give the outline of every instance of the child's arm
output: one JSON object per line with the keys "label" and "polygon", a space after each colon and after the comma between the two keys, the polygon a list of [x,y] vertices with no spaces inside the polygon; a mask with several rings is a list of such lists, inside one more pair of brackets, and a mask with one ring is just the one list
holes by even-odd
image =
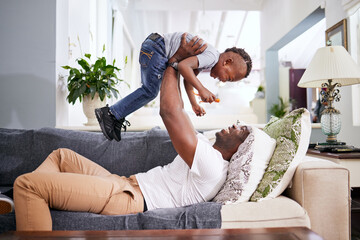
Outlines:
{"label": "child's arm", "polygon": [[[202,116],[206,114],[205,110],[198,104],[194,93],[194,88],[185,78],[184,80],[184,86],[186,91],[193,110],[197,116]],[[197,76],[199,72],[200,71],[196,69],[194,72],[195,76]]]}
{"label": "child's arm", "polygon": [[181,61],[178,65],[178,70],[179,72],[184,78],[188,82],[195,88],[197,89],[202,100],[202,101],[211,103],[211,102],[215,101],[216,97],[213,93],[212,93],[206,88],[205,88],[197,78],[194,72],[194,70],[198,68],[198,59],[196,56],[192,56]]}

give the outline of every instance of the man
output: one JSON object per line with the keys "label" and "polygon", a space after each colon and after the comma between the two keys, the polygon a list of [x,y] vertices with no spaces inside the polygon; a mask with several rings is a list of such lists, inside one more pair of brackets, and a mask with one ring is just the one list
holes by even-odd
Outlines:
{"label": "man", "polygon": [[148,208],[149,209],[168,207],[178,207],[211,200],[218,192],[226,179],[228,163],[232,156],[237,150],[240,144],[244,142],[249,133],[248,128],[234,125],[226,130],[224,129],[216,134],[216,142],[212,147],[210,143],[202,134],[197,134],[187,114],[183,108],[183,104],[180,92],[176,70],[170,66],[165,71],[160,91],[160,114],[167,130],[174,147],[178,154],[173,162],[163,167],[157,167],[152,169],[145,173],[136,174],[136,178],[138,182]]}
{"label": "man", "polygon": [[[167,67],[164,74],[160,97],[160,113],[178,155],[173,162],[165,166],[154,168],[145,173],[139,173],[128,178],[111,173],[95,163],[68,149],[59,149],[50,154],[46,160],[33,172],[19,176],[14,183],[14,194],[17,230],[19,231],[52,230],[52,221],[49,208],[72,211],[84,211],[108,215],[113,215],[135,213],[158,208],[184,206],[190,204],[207,201],[214,197],[224,182],[226,177],[228,161],[237,150],[239,145],[245,140],[249,133],[246,127],[239,128],[235,125],[216,134],[216,141],[213,146],[200,134],[196,133],[188,117],[183,108],[176,71],[171,67]],[[196,45],[191,45],[197,49]]]}

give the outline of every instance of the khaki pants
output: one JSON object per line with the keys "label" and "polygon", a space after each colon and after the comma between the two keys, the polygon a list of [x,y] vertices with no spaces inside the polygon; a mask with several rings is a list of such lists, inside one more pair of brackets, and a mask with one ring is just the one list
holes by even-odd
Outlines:
{"label": "khaki pants", "polygon": [[78,211],[95,213],[107,215],[117,215],[143,212],[144,206],[144,200],[135,176],[127,178],[112,174],[102,167],[86,158],[68,149],[59,149],[52,152],[40,166],[33,172],[22,175],[17,178],[14,184],[14,197],[17,231],[36,231],[34,230],[47,231],[52,230],[52,221],[49,208],[72,211]]}

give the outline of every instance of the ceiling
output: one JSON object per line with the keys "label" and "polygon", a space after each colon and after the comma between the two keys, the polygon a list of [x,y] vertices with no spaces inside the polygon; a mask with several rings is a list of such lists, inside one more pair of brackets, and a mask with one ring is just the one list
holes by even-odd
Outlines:
{"label": "ceiling", "polygon": [[[260,12],[263,0],[171,0],[119,0],[119,4],[127,9],[127,13],[136,14],[137,20],[135,38],[139,38],[139,42],[134,39],[138,45],[150,32],[158,32],[162,33],[169,32],[185,31],[201,37],[207,42],[222,52],[227,48],[234,46],[244,48],[250,55],[254,62],[254,69],[259,68],[260,60]],[[133,20],[135,16],[130,16]]]}

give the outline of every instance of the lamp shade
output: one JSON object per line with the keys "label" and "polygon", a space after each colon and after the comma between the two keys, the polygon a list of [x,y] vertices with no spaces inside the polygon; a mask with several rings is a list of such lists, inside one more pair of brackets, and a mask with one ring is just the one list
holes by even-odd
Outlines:
{"label": "lamp shade", "polygon": [[328,47],[319,48],[315,54],[308,67],[304,73],[298,84],[298,87],[309,88],[317,88],[321,87],[321,84],[328,81],[330,79],[335,83],[339,83],[343,86],[356,84],[360,84],[360,68],[353,59],[343,46],[326,46]]}

